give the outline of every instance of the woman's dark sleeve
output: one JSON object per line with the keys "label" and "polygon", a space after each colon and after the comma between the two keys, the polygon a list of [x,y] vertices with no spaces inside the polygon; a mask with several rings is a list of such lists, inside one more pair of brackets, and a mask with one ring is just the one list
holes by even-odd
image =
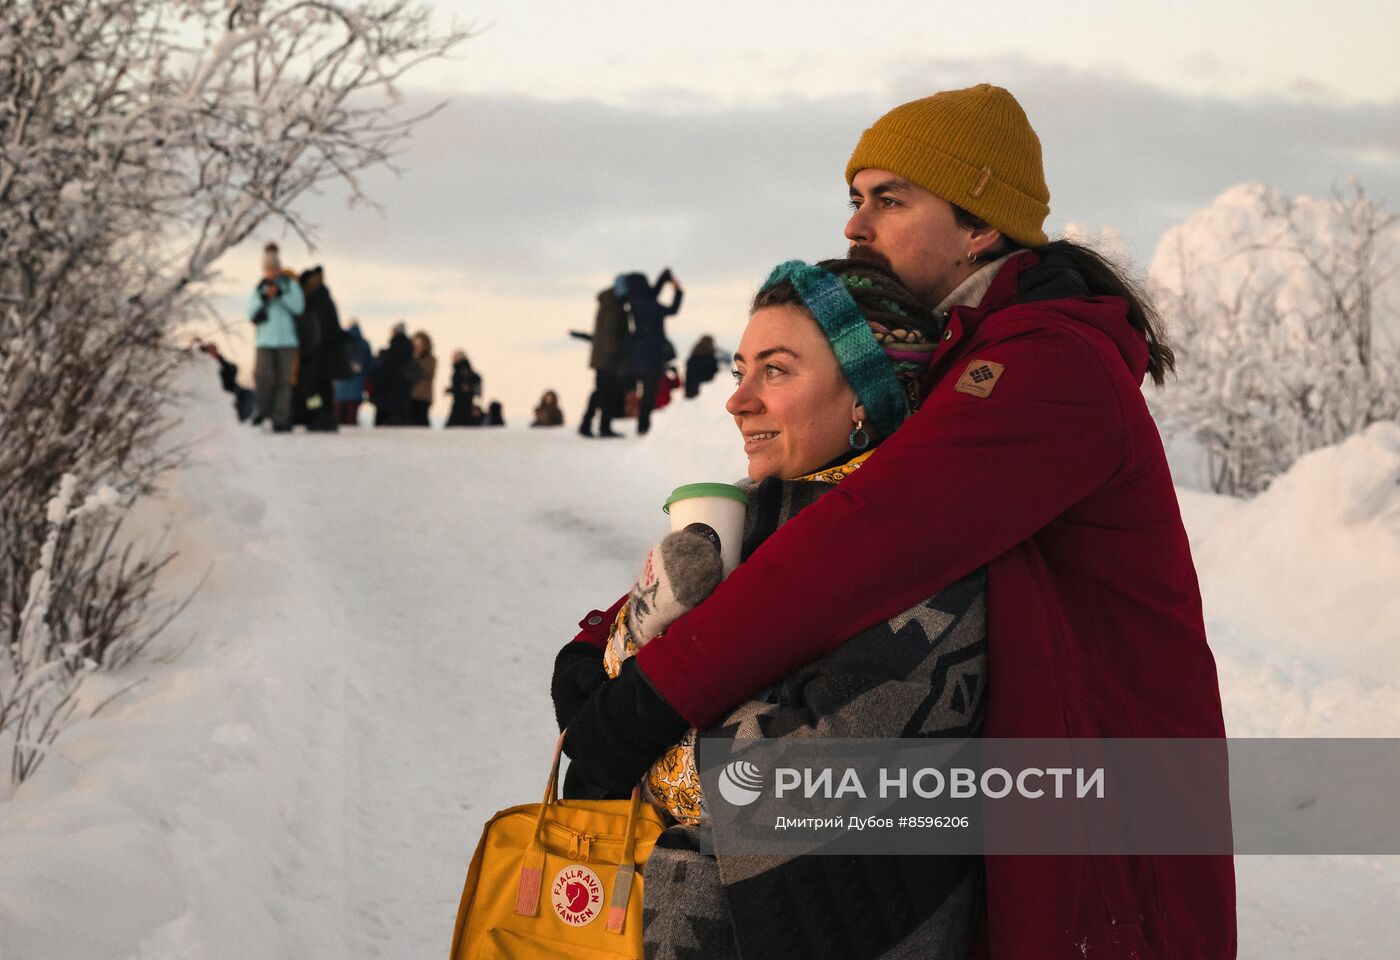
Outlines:
{"label": "woman's dark sleeve", "polygon": [[624,662],[619,676],[596,689],[570,721],[564,741],[564,750],[587,781],[612,795],[627,795],[651,765],[684,735],[691,725],[656,692],[631,658]]}
{"label": "woman's dark sleeve", "polygon": [[556,656],[551,682],[551,692],[560,731],[565,728],[593,692],[608,679],[602,664],[602,655],[606,645],[610,627],[628,595],[624,594],[608,610],[592,610],[579,621],[579,631],[571,641],[563,646]]}
{"label": "woman's dark sleeve", "polygon": [[669,316],[677,313],[680,308],[683,297],[683,290],[679,288],[674,288],[674,297],[672,303],[667,307],[661,307],[663,316]]}
{"label": "woman's dark sleeve", "polygon": [[558,726],[561,732],[567,727],[592,694],[608,679],[602,660],[602,651],[586,641],[572,641],[560,649],[555,659],[551,683],[551,694]]}

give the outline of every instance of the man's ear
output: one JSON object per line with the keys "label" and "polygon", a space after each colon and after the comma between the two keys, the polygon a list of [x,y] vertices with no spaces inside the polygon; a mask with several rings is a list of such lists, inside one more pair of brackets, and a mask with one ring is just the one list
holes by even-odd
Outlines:
{"label": "man's ear", "polygon": [[990,257],[984,257],[984,254],[998,246],[1002,238],[1000,231],[995,228],[988,226],[973,230],[969,242],[969,253],[973,255],[979,260],[990,259]]}

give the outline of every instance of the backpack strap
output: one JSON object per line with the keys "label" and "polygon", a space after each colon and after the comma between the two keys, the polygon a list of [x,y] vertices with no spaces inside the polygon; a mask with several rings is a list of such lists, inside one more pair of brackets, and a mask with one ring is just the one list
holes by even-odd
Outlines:
{"label": "backpack strap", "polygon": [[543,842],[544,826],[550,803],[558,803],[558,775],[564,737],[561,733],[555,747],[550,774],[536,820],[534,833],[523,857],[514,914],[532,917],[537,916],[545,857]]}
{"label": "backpack strap", "polygon": [[635,872],[635,850],[636,822],[639,812],[641,797],[640,784],[633,788],[622,861],[618,866],[609,900],[606,924],[606,931],[621,935],[625,921],[630,894]]}

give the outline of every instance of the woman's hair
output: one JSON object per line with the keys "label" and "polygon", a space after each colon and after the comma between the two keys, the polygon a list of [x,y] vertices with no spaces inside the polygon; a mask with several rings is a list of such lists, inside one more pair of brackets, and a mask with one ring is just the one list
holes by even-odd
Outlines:
{"label": "woman's hair", "polygon": [[[941,335],[942,325],[934,312],[922,304],[889,269],[865,261],[842,258],[822,261],[816,264],[841,279],[867,321],[877,323],[891,330],[912,330],[930,341]],[[754,298],[750,313],[763,308],[788,305],[806,306],[792,283],[785,280],[760,291]]]}
{"label": "woman's hair", "polygon": [[[1144,334],[1148,344],[1148,373],[1156,385],[1163,386],[1167,374],[1175,371],[1175,355],[1166,338],[1160,314],[1142,285],[1125,275],[1116,264],[1088,246],[1066,239],[1058,239],[1039,246],[1025,247],[1003,234],[1001,243],[989,253],[1000,256],[1022,249],[1030,249],[1043,259],[1056,258],[1067,260],[1084,281],[1090,296],[1113,296],[1123,299],[1127,305],[1127,318],[1131,326]],[[989,226],[987,222],[957,205],[952,205],[956,223],[965,229],[983,229]]]}
{"label": "woman's hair", "polygon": [[432,340],[428,333],[422,330],[415,332],[412,339],[416,341],[422,340],[424,354],[431,355],[433,349]]}
{"label": "woman's hair", "polygon": [[703,335],[696,343],[691,352],[691,357],[713,355],[716,351],[716,346],[713,336],[709,335]]}

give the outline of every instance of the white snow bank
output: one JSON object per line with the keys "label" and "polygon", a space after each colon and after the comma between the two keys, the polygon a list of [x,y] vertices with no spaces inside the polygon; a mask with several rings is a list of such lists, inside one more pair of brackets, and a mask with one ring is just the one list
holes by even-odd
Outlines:
{"label": "white snow bank", "polygon": [[1400,425],[1376,424],[1363,435],[1307,455],[1259,497],[1246,501],[1179,490],[1201,583],[1209,633],[1220,662],[1229,733],[1235,736],[1400,736]]}
{"label": "white snow bank", "polygon": [[182,436],[193,444],[194,462],[168,478],[164,498],[143,505],[131,526],[180,552],[162,580],[163,589],[182,596],[214,567],[190,609],[154,651],[170,662],[146,661],[97,678],[85,695],[87,708],[113,697],[97,716],[73,726],[33,777],[0,810],[0,957],[18,960],[311,956],[306,945],[336,943],[333,911],[307,908],[309,900],[333,898],[337,880],[325,875],[323,891],[301,866],[308,856],[331,868],[340,825],[334,819],[342,776],[338,753],[323,742],[335,732],[337,669],[323,636],[299,628],[318,605],[317,593],[305,588],[299,544],[266,522],[268,503],[248,488],[239,442],[258,438],[240,436],[211,373],[200,369]]}

